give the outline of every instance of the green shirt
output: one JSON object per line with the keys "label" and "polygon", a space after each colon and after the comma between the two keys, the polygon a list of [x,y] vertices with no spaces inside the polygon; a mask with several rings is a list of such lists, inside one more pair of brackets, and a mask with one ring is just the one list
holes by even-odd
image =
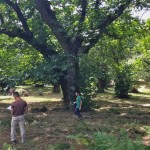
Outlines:
{"label": "green shirt", "polygon": [[82,100],[81,101],[81,96],[77,96],[76,101],[76,107],[79,108],[80,108],[80,103]]}

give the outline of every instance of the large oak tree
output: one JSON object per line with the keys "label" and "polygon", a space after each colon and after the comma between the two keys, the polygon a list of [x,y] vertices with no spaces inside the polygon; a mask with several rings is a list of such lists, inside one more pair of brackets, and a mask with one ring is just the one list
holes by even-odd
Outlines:
{"label": "large oak tree", "polygon": [[67,55],[66,60],[70,67],[67,68],[60,77],[59,82],[61,86],[66,104],[69,99],[74,97],[74,92],[78,88],[78,83],[79,63],[78,58],[80,55],[88,53],[91,48],[98,42],[106,31],[108,26],[121,15],[124,11],[130,7],[135,6],[147,6],[148,2],[145,1],[133,0],[74,0],[0,0],[0,34],[5,34],[13,38],[17,37],[25,41],[34,48],[41,53],[46,60],[50,60],[52,56],[58,56],[62,54]]}

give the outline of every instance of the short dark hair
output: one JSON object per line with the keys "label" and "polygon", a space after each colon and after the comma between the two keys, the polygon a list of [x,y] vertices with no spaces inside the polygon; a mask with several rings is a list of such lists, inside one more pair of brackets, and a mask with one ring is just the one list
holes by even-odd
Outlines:
{"label": "short dark hair", "polygon": [[77,92],[80,96],[80,91],[78,90],[76,90],[76,94]]}
{"label": "short dark hair", "polygon": [[13,96],[20,97],[19,93],[18,92],[14,92],[13,95]]}

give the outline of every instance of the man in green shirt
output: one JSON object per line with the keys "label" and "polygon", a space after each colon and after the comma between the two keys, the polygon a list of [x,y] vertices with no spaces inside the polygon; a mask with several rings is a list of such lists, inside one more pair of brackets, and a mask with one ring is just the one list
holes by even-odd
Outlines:
{"label": "man in green shirt", "polygon": [[74,111],[75,115],[79,116],[78,117],[78,118],[82,118],[82,116],[80,112],[82,105],[82,100],[79,92],[76,92],[75,95],[77,96],[76,99],[76,106]]}

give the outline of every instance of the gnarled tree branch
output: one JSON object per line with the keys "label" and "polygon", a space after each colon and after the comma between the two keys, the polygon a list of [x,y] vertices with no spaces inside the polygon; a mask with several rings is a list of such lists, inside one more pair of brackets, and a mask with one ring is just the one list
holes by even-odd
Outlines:
{"label": "gnarled tree branch", "polygon": [[72,44],[71,39],[67,34],[65,31],[65,30],[58,20],[57,20],[56,16],[54,12],[50,7],[50,2],[47,0],[35,0],[36,4],[36,6],[41,15],[43,19],[50,28],[55,36],[58,40],[62,47],[65,51],[70,52],[70,49],[72,52],[72,46],[73,48]]}
{"label": "gnarled tree branch", "polygon": [[0,32],[0,34],[4,34],[12,38],[18,37],[22,39],[28,43],[28,44],[32,46],[41,53],[44,57],[44,58],[49,59],[49,55],[50,56],[58,54],[51,46],[47,46],[46,44],[40,44],[33,36],[32,38],[22,30],[21,29],[17,29],[12,31],[10,31],[6,29],[1,29]]}
{"label": "gnarled tree branch", "polygon": [[74,44],[73,42],[74,46],[75,48],[76,46],[76,50],[77,52],[80,46],[81,48],[81,45],[83,41],[82,35],[81,37],[80,34],[83,30],[83,24],[85,20],[86,14],[87,4],[87,0],[80,0],[81,6],[81,14],[79,19],[78,30],[76,35],[77,35],[74,40]]}
{"label": "gnarled tree branch", "polygon": [[[4,34],[9,36],[9,37],[13,38],[17,37],[24,40],[25,41],[30,45],[32,46],[37,50],[47,59],[50,57],[48,56],[56,55],[57,53],[53,48],[52,46],[48,46],[44,43],[39,43],[39,41],[37,41],[33,35],[32,30],[31,32],[28,26],[26,18],[24,17],[18,5],[16,4],[18,3],[13,3],[12,1],[8,0],[3,0],[3,2],[10,6],[16,13],[20,22],[22,23],[23,29],[19,29],[19,28],[9,30],[4,28],[1,28],[0,30],[0,34]],[[5,23],[2,15],[1,14],[0,19],[3,24]]]}
{"label": "gnarled tree branch", "polygon": [[[82,27],[82,23],[84,22],[86,15],[87,4],[87,0],[80,0],[81,4],[81,9],[82,7],[81,14],[79,21],[79,29],[83,28]],[[80,33],[80,30],[79,31]]]}
{"label": "gnarled tree branch", "polygon": [[95,5],[95,9],[98,9],[100,4],[100,0],[96,0]]}
{"label": "gnarled tree branch", "polygon": [[29,40],[30,37],[22,30],[20,29],[16,29],[12,31],[5,29],[1,29],[0,32],[0,34],[4,34],[7,35],[12,38],[18,37],[26,41]]}
{"label": "gnarled tree branch", "polygon": [[97,30],[100,32],[95,36],[94,36],[88,40],[89,44],[86,46],[82,46],[84,47],[80,48],[80,53],[88,53],[88,52],[90,49],[91,48],[97,43],[102,36],[102,34],[106,32],[106,28],[115,20],[119,17],[120,17],[120,16],[123,12],[130,4],[133,0],[126,0],[125,3],[125,4],[120,5],[115,11],[113,14],[110,14],[107,16],[106,17],[103,21],[101,21],[97,27],[96,29],[95,27],[95,31]]}
{"label": "gnarled tree branch", "polygon": [[26,19],[23,15],[18,5],[16,4],[18,3],[13,3],[12,1],[8,0],[2,0],[11,7],[16,13],[20,22],[21,22],[24,30],[29,36],[33,36],[33,35],[28,26],[27,23]]}

